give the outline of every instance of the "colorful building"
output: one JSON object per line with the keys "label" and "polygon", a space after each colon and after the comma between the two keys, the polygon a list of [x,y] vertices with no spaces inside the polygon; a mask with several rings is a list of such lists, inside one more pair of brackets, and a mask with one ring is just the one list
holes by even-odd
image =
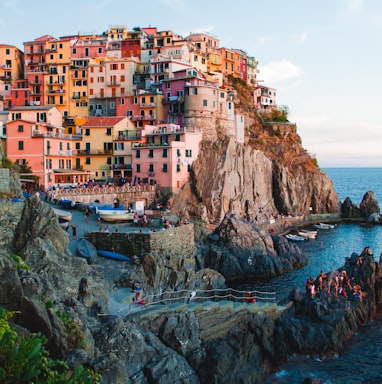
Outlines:
{"label": "colorful building", "polygon": [[26,106],[12,108],[9,113],[9,120],[6,126],[7,131],[6,150],[7,157],[13,162],[19,164],[27,164],[32,170],[32,174],[38,177],[39,183],[47,188],[58,185],[70,185],[88,181],[90,176],[88,173],[73,169],[72,161],[74,153],[73,142],[81,139],[72,135],[65,134],[62,125],[62,115],[56,107],[46,106]]}
{"label": "colorful building", "polygon": [[193,161],[197,158],[199,151],[199,144],[203,134],[192,129],[187,129],[175,124],[159,124],[156,126],[146,126],[143,133],[145,141],[144,143],[135,143],[132,147],[132,164],[134,179],[133,183],[142,183],[155,185],[164,193],[177,193],[189,179]]}

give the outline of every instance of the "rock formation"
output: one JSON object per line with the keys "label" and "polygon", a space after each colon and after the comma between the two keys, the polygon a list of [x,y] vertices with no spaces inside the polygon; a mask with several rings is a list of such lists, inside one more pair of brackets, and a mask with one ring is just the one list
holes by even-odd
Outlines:
{"label": "rock formation", "polygon": [[359,206],[353,203],[349,197],[345,199],[341,206],[341,214],[342,218],[361,219],[375,222],[380,221],[380,209],[376,198],[374,192],[368,190],[364,195],[361,202]]}
{"label": "rock formation", "polygon": [[[21,202],[4,202],[0,204],[0,220],[2,224],[0,258],[0,305],[6,309],[20,311],[14,320],[19,330],[44,333],[48,339],[48,347],[53,357],[64,358],[72,365],[80,363],[93,368],[102,375],[101,382],[138,383],[225,383],[229,382],[258,383],[292,353],[329,354],[341,347],[343,339],[374,314],[382,299],[381,261],[377,264],[369,253],[363,253],[363,264],[357,264],[358,255],[352,255],[343,267],[361,286],[366,295],[363,299],[325,296],[325,291],[313,299],[300,292],[290,296],[295,305],[283,314],[272,309],[268,312],[252,304],[240,303],[240,310],[233,305],[220,307],[216,302],[210,307],[188,310],[184,307],[160,313],[154,311],[146,316],[121,318],[109,312],[109,293],[114,285],[125,285],[133,279],[132,271],[136,269],[143,274],[154,271],[152,282],[161,284],[175,276],[182,267],[179,263],[161,260],[161,254],[154,254],[139,267],[128,263],[122,268],[113,268],[113,273],[109,276],[108,261],[100,260],[89,266],[85,260],[74,256],[67,250],[68,234],[60,228],[52,210],[36,196]],[[242,236],[248,229],[245,220],[228,215],[214,235],[218,238],[223,236],[227,246],[238,255],[252,245],[261,259],[265,258],[274,271],[282,270],[286,261],[276,262],[276,254],[292,252],[280,238],[276,239],[254,228],[247,237]],[[210,269],[201,269],[186,280],[190,287],[213,289],[224,286],[224,280],[219,273]],[[233,266],[246,272],[244,258],[229,261]],[[163,272],[163,268],[174,269],[174,274]],[[256,258],[251,258],[256,265]]]}
{"label": "rock formation", "polygon": [[197,255],[198,261],[198,265],[202,268],[208,267],[220,272],[225,277],[227,281],[261,279],[265,279],[273,277],[301,267],[307,264],[307,257],[303,254],[298,246],[286,240],[283,236],[275,235],[271,235],[266,231],[260,229],[237,215],[228,213],[212,235],[199,244],[199,251]]}
{"label": "rock formation", "polygon": [[270,149],[257,149],[257,145],[249,140],[243,144],[238,144],[234,136],[226,136],[220,140],[211,142],[203,141],[198,159],[193,163],[193,175],[192,188],[185,187],[183,191],[171,199],[172,209],[181,213],[186,210],[189,215],[203,218],[215,223],[219,223],[227,212],[236,213],[250,220],[260,219],[267,220],[278,214],[299,214],[340,212],[340,203],[332,182],[329,178],[314,162],[302,148],[300,140],[295,131],[295,127],[291,125],[290,132],[284,134],[294,138],[293,144],[287,145],[287,141],[282,141],[276,146],[268,136],[269,145],[273,145],[280,153],[269,153]]}

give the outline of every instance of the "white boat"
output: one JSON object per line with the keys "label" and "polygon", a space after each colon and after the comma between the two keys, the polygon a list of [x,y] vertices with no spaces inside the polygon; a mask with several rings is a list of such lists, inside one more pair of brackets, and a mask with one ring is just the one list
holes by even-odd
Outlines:
{"label": "white boat", "polygon": [[305,241],[307,239],[305,238],[304,237],[292,234],[288,234],[284,236],[287,238],[285,239],[289,239],[288,240],[297,242],[301,241]]}
{"label": "white boat", "polygon": [[298,235],[305,238],[310,239],[315,239],[317,236],[317,231],[308,231],[300,230],[302,231],[298,231]]}
{"label": "white boat", "polygon": [[330,229],[334,229],[336,225],[335,224],[319,223],[320,224],[315,224],[314,227],[318,229],[323,229],[327,230]]}
{"label": "white boat", "polygon": [[55,215],[60,219],[69,222],[72,220],[72,213],[69,211],[62,210],[57,208],[53,208]]}
{"label": "white boat", "polygon": [[115,210],[111,209],[103,210],[97,209],[97,214],[99,214],[101,218],[102,219],[107,222],[129,221],[132,221],[134,217],[134,212],[130,212],[129,210]]}

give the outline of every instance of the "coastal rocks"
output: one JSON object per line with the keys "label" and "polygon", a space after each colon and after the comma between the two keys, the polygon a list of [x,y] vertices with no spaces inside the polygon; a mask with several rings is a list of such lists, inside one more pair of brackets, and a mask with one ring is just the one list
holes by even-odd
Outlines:
{"label": "coastal rocks", "polygon": [[341,205],[341,215],[343,218],[360,219],[376,222],[380,221],[380,209],[376,198],[374,192],[368,190],[364,195],[360,204],[359,207],[355,204],[354,205],[348,196]]}
{"label": "coastal rocks", "polygon": [[198,265],[202,268],[211,268],[217,270],[224,276],[227,281],[243,280],[256,278],[259,279],[264,279],[273,277],[303,266],[307,264],[307,258],[298,246],[287,241],[284,237],[276,235],[272,236],[243,219],[233,214],[227,214],[219,227],[215,230],[214,234],[208,237],[204,242],[197,255]]}

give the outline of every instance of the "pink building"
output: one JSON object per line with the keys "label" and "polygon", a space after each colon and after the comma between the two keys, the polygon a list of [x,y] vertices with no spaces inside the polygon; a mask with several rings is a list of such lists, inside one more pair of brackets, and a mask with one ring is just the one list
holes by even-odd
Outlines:
{"label": "pink building", "polygon": [[134,183],[145,183],[156,184],[159,189],[164,193],[177,193],[189,179],[193,161],[197,158],[199,151],[199,146],[202,136],[200,132],[192,131],[175,124],[159,124],[156,126],[147,125],[143,133],[146,139],[146,143],[134,143],[132,149],[132,163]]}
{"label": "pink building", "polygon": [[26,107],[15,107],[10,110],[7,126],[6,155],[12,162],[20,164],[27,164],[32,170],[32,174],[39,177],[39,184],[47,188],[51,187],[58,184],[62,185],[88,181],[91,177],[88,173],[72,169],[72,159],[74,152],[74,140],[81,139],[72,135],[64,134],[64,129],[62,126],[62,116],[56,107],[44,106],[28,106]]}
{"label": "pink building", "polygon": [[257,108],[260,109],[271,109],[275,107],[277,107],[276,100],[276,89],[264,86],[259,86],[255,89],[254,94],[254,102]]}

